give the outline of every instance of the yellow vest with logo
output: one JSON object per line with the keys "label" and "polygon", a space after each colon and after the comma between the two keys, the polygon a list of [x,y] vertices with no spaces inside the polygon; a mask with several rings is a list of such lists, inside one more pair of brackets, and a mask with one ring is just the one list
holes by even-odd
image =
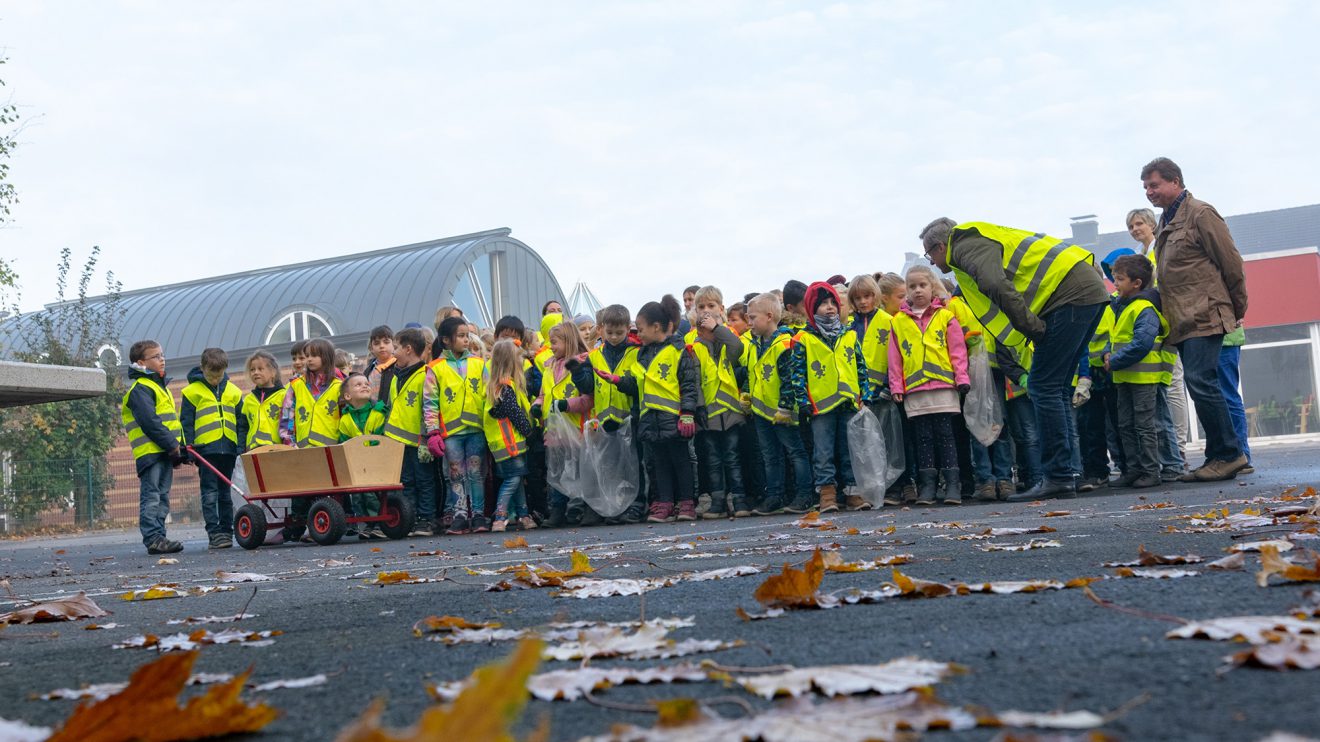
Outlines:
{"label": "yellow vest with logo", "polygon": [[857,371],[856,357],[860,351],[855,333],[849,330],[842,333],[832,349],[820,338],[809,332],[803,332],[798,335],[798,341],[804,344],[806,360],[806,385],[813,416],[824,414],[849,401],[856,407],[859,402],[859,381]]}
{"label": "yellow vest with logo", "polygon": [[727,357],[727,349],[721,346],[718,359],[713,356],[704,344],[698,341],[688,346],[689,352],[693,353],[699,365],[699,377],[702,393],[702,398],[708,418],[714,418],[727,412],[741,412],[741,404],[735,375],[732,366]]}
{"label": "yellow vest with logo", "polygon": [[151,389],[155,397],[155,412],[167,430],[175,436],[179,445],[183,446],[182,428],[172,396],[169,391],[153,380],[145,377],[138,377],[125,395],[121,404],[121,419],[127,433],[128,440],[133,452],[135,459],[152,454],[166,452],[148,437],[134,418],[128,404],[129,396],[136,387],[140,385]]}
{"label": "yellow vest with logo", "polygon": [[294,416],[295,444],[300,447],[337,445],[338,441],[339,417],[339,405],[342,381],[337,378],[333,379],[321,396],[314,399],[303,377],[298,377],[288,385],[295,395]]}
{"label": "yellow vest with logo", "polygon": [[426,444],[422,433],[423,409],[422,400],[423,388],[427,367],[422,365],[411,373],[405,380],[396,375],[391,380],[390,406],[382,430],[383,435],[409,446],[420,446]]}
{"label": "yellow vest with logo", "polygon": [[429,365],[430,371],[436,378],[439,401],[439,410],[446,437],[457,434],[474,432],[483,428],[482,413],[486,393],[485,360],[469,354],[466,358],[465,374],[461,378],[445,359],[436,360]]}
{"label": "yellow vest with logo", "polygon": [[680,407],[682,398],[678,372],[681,356],[678,347],[668,344],[653,357],[649,367],[643,367],[640,360],[631,367],[630,373],[637,379],[640,413],[643,417],[651,411],[661,411],[676,415],[682,415]]}
{"label": "yellow vest with logo", "polygon": [[[767,348],[757,356],[748,368],[748,382],[753,413],[772,422],[779,407],[781,389],[784,382],[778,371],[778,363],[781,356],[792,349],[794,342],[794,335],[786,333],[775,336]],[[797,425],[797,416],[792,410],[788,410],[792,419],[790,425]]]}
{"label": "yellow vest with logo", "polygon": [[[597,376],[594,384],[593,407],[593,417],[601,422],[610,421],[621,423],[630,416],[631,404],[630,398],[615,386]],[[621,376],[627,375],[637,361],[638,348],[631,346],[626,349],[616,369],[611,369],[601,347],[592,350],[588,357],[593,369]]]}
{"label": "yellow vest with logo", "polygon": [[893,317],[882,309],[877,309],[867,326],[862,341],[862,352],[867,368],[868,381],[877,386],[887,386],[888,353]]}
{"label": "yellow vest with logo", "polygon": [[1168,323],[1151,302],[1145,299],[1136,299],[1128,304],[1115,322],[1112,338],[1114,353],[1118,353],[1132,342],[1137,317],[1147,308],[1155,312],[1160,324],[1160,330],[1150,351],[1136,363],[1123,369],[1112,369],[1112,378],[1117,383],[1150,384],[1171,384],[1176,355],[1173,351],[1164,349],[1164,341],[1169,331]]}
{"label": "yellow vest with logo", "polygon": [[936,309],[923,332],[917,321],[905,312],[900,312],[893,320],[893,341],[899,343],[899,349],[903,362],[904,386],[907,394],[920,390],[921,386],[931,382],[942,382],[951,385],[955,384],[955,373],[948,348],[947,328],[950,322],[955,319],[954,314],[946,308],[941,307]]}
{"label": "yellow vest with logo", "polygon": [[195,410],[195,416],[192,437],[189,443],[194,446],[202,446],[226,438],[238,446],[237,433],[237,421],[238,409],[242,400],[242,392],[233,384],[226,381],[218,400],[209,386],[199,380],[188,384],[182,391],[183,397],[192,404]]}
{"label": "yellow vest with logo", "polygon": [[[542,419],[548,421],[555,402],[561,399],[568,399],[578,396],[579,392],[572,380],[572,373],[566,369],[562,378],[556,382],[552,366],[554,360],[552,356],[542,367]],[[581,431],[585,421],[582,414],[571,412],[562,413]]]}
{"label": "yellow vest with logo", "polygon": [[[1034,354],[1034,345],[1030,340],[1012,350],[1016,352],[1020,366],[1029,372]],[[1006,378],[1006,399],[1010,400],[1024,396],[1029,396],[1029,389],[1020,385],[1020,379]]]}
{"label": "yellow vest with logo", "polygon": [[1111,336],[1115,325],[1115,317],[1111,303],[1107,304],[1102,311],[1101,318],[1094,335],[1088,345],[1089,365],[1094,368],[1104,367],[1104,354],[1112,352]]}
{"label": "yellow vest with logo", "polygon": [[[495,461],[504,461],[523,454],[527,451],[526,441],[509,419],[494,418],[490,414],[491,406],[488,401],[483,407],[483,430],[488,447]],[[531,404],[525,393],[513,386],[517,403],[530,421]]]}
{"label": "yellow vest with logo", "polygon": [[1022,345],[1026,338],[1012,326],[1007,317],[979,288],[970,276],[958,268],[954,244],[959,235],[973,232],[1002,245],[1002,264],[1015,289],[1022,295],[1030,311],[1038,315],[1060,283],[1073,267],[1082,262],[1094,265],[1094,256],[1085,249],[1043,234],[980,222],[968,222],[955,226],[950,235],[947,259],[957,278],[965,300],[988,334],[1001,343],[1014,346]]}
{"label": "yellow vest with logo", "polygon": [[339,425],[339,437],[345,440],[365,434],[377,434],[382,431],[385,421],[385,414],[374,407],[368,414],[364,428],[359,428],[353,416],[345,410],[341,415]]}
{"label": "yellow vest with logo", "polygon": [[995,351],[996,346],[994,337],[987,332],[961,295],[956,295],[949,298],[945,303],[945,308],[951,310],[958,321],[964,333],[965,342],[970,350],[975,344],[973,337],[979,338],[987,354],[987,359],[991,368],[999,368],[998,362]]}
{"label": "yellow vest with logo", "polygon": [[247,450],[267,445],[279,444],[279,419],[287,388],[282,387],[269,395],[263,400],[259,400],[251,392],[242,397],[241,411],[247,422],[247,438],[244,444]]}

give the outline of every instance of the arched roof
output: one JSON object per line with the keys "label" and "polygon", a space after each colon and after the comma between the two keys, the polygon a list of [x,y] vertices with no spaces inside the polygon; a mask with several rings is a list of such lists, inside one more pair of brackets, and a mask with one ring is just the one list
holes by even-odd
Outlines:
{"label": "arched roof", "polygon": [[[294,310],[310,310],[329,321],[335,337],[363,333],[382,323],[398,329],[413,320],[429,326],[438,307],[452,302],[464,278],[475,273],[482,259],[497,254],[498,270],[482,269],[498,284],[486,298],[491,314],[514,314],[534,321],[544,300],[553,298],[564,302],[564,294],[549,267],[529,246],[510,236],[510,229],[504,228],[455,237],[121,293],[120,304],[125,316],[120,340],[124,348],[139,338],[151,338],[161,342],[170,357],[196,356],[206,347],[241,349],[263,346],[272,323]],[[482,321],[476,309],[457,303],[476,322]]]}

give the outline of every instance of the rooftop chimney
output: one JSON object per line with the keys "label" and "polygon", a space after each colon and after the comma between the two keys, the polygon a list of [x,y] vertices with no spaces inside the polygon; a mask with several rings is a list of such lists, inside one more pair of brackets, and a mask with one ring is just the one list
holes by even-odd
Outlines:
{"label": "rooftop chimney", "polygon": [[1098,222],[1095,214],[1076,216],[1071,218],[1072,241],[1081,246],[1094,246],[1098,240]]}

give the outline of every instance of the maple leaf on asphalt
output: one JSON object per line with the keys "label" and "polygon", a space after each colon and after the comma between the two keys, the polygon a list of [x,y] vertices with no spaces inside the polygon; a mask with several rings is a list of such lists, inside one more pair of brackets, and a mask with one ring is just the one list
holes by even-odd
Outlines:
{"label": "maple leaf on asphalt", "polygon": [[529,545],[525,537],[520,535],[515,537],[503,540],[503,546],[510,549],[517,548],[527,548]]}
{"label": "maple leaf on asphalt", "polygon": [[557,670],[532,676],[527,683],[527,689],[533,697],[546,701],[562,700],[574,701],[593,691],[626,684],[667,684],[681,682],[699,682],[707,679],[707,671],[699,666],[686,663],[669,667],[634,668],[622,667],[605,668],[590,666],[567,670]]}
{"label": "maple leaf on asphalt", "polygon": [[893,573],[894,584],[899,590],[903,597],[939,597],[956,593],[956,587],[941,583],[912,578],[895,569]]}
{"label": "maple leaf on asphalt", "polygon": [[817,607],[819,598],[818,590],[824,575],[824,559],[823,554],[818,548],[800,571],[787,564],[783,565],[781,574],[768,577],[755,591],[754,598],[766,607]]}
{"label": "maple leaf on asphalt", "polygon": [[1206,564],[1206,568],[1210,570],[1223,571],[1241,571],[1245,569],[1245,556],[1243,552],[1238,552]]}
{"label": "maple leaf on asphalt", "polygon": [[1194,554],[1180,555],[1160,555],[1147,551],[1143,545],[1139,545],[1138,558],[1132,561],[1122,562],[1106,562],[1101,566],[1110,567],[1148,567],[1164,565],[1172,565],[1195,564],[1204,561],[1203,557]]}
{"label": "maple leaf on asphalt", "polygon": [[1260,551],[1261,568],[1256,577],[1258,586],[1263,587],[1268,585],[1269,577],[1276,575],[1290,582],[1311,582],[1320,581],[1320,553],[1307,550],[1301,555],[1303,563],[1296,563],[1282,557],[1277,549],[1271,546],[1263,546]]}
{"label": "maple leaf on asphalt", "polygon": [[430,616],[422,619],[414,624],[413,629],[414,636],[421,636],[427,633],[447,633],[462,629],[500,628],[501,624],[497,622],[471,622],[459,617],[446,615],[444,616]]}
{"label": "maple leaf on asphalt", "polygon": [[1260,644],[1224,658],[1236,665],[1251,665],[1275,670],[1304,669],[1309,670],[1320,669],[1320,637],[1312,636],[1296,636],[1272,643]]}
{"label": "maple leaf on asphalt", "polygon": [[1031,539],[1029,542],[1020,544],[1007,544],[993,543],[982,545],[981,550],[986,552],[999,551],[1025,551],[1044,548],[1055,548],[1063,546],[1059,541],[1050,539]]}
{"label": "maple leaf on asphalt", "polygon": [[829,697],[869,693],[892,694],[932,685],[959,669],[955,665],[912,657],[907,657],[875,665],[838,665],[798,668],[779,673],[772,673],[738,677],[735,681],[751,692],[768,699],[778,696],[798,697],[813,691]]}
{"label": "maple leaf on asphalt", "polygon": [[72,621],[84,618],[105,616],[110,614],[101,608],[81,590],[73,597],[48,601],[25,607],[0,615],[0,624],[27,624],[41,622]]}
{"label": "maple leaf on asphalt", "polygon": [[265,575],[256,573],[228,572],[221,570],[216,572],[216,577],[219,582],[224,583],[235,583],[275,581],[275,578]]}
{"label": "maple leaf on asphalt", "polygon": [[1315,635],[1320,634],[1320,621],[1300,619],[1289,616],[1237,616],[1190,622],[1166,633],[1166,638],[1203,639],[1222,641],[1242,641],[1254,644],[1273,642],[1287,636]]}

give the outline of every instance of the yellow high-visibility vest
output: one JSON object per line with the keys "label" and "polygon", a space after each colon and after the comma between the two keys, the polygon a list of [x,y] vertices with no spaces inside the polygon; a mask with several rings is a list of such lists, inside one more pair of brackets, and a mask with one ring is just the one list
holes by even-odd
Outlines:
{"label": "yellow high-visibility vest", "polygon": [[887,386],[888,357],[889,343],[892,331],[892,323],[893,317],[882,309],[877,309],[867,326],[861,344],[863,357],[866,363],[868,379],[873,384],[879,386]]}
{"label": "yellow high-visibility vest", "polygon": [[950,322],[955,319],[954,314],[946,308],[941,307],[936,309],[923,332],[918,322],[905,312],[900,312],[893,320],[893,342],[898,342],[903,364],[905,394],[920,391],[920,387],[931,382],[942,382],[951,385],[955,384],[955,373],[948,348],[947,328]]}
{"label": "yellow high-visibility vest", "polygon": [[[1030,340],[1013,349],[1017,354],[1019,365],[1029,373],[1034,354],[1034,345]],[[1029,396],[1029,389],[1020,385],[1020,378],[1006,378],[1006,399],[1010,400],[1023,396]]]}
{"label": "yellow high-visibility vest", "polygon": [[813,416],[824,414],[847,402],[851,402],[855,407],[859,405],[859,383],[856,361],[857,355],[860,351],[855,333],[849,330],[842,333],[832,349],[817,336],[809,332],[801,332],[797,338],[804,344],[806,360],[806,385]]}
{"label": "yellow high-visibility vest", "polygon": [[[778,363],[781,356],[792,349],[794,342],[793,335],[786,333],[774,337],[765,350],[759,354],[748,368],[748,381],[753,413],[767,420],[773,420],[779,408],[780,394],[783,382],[778,371]],[[786,410],[791,413],[791,425],[797,425],[797,414],[792,410]]]}
{"label": "yellow high-visibility vest", "polygon": [[956,226],[950,233],[947,259],[957,278],[965,300],[989,335],[998,342],[1014,346],[1020,345],[1027,339],[1011,325],[1008,318],[980,289],[972,278],[958,267],[954,244],[959,235],[973,232],[1002,245],[1002,265],[1016,290],[1022,295],[1030,311],[1038,315],[1065,276],[1078,263],[1094,264],[1094,257],[1088,250],[1047,235],[980,222],[967,222]]}
{"label": "yellow high-visibility vest", "polygon": [[649,367],[643,367],[640,360],[630,368],[630,372],[637,380],[641,417],[652,411],[661,411],[676,415],[681,415],[681,389],[679,379],[679,367],[681,355],[677,347],[667,344],[652,359]]}
{"label": "yellow high-visibility vest", "polygon": [[1169,331],[1169,324],[1151,302],[1145,299],[1136,299],[1128,304],[1115,322],[1112,338],[1114,353],[1118,353],[1132,342],[1137,317],[1147,308],[1155,311],[1160,323],[1160,330],[1150,351],[1136,363],[1123,369],[1112,369],[1112,377],[1115,383],[1151,384],[1158,383],[1171,385],[1173,368],[1176,362],[1176,352],[1164,349],[1164,341]]}
{"label": "yellow high-visibility vest", "polygon": [[741,404],[735,375],[732,366],[727,357],[727,349],[721,346],[718,359],[712,355],[703,342],[698,341],[688,346],[688,351],[693,353],[699,365],[699,377],[703,400],[708,418],[714,418],[727,412],[741,412]]}
{"label": "yellow high-visibility vest", "polygon": [[1104,367],[1104,355],[1112,352],[1111,336],[1115,325],[1115,317],[1112,306],[1108,303],[1102,311],[1101,318],[1094,335],[1088,343],[1088,351],[1089,365],[1094,368]]}
{"label": "yellow high-visibility vest", "polygon": [[427,367],[423,364],[413,371],[405,380],[396,375],[391,378],[390,407],[381,431],[385,436],[409,446],[423,446],[425,442],[422,432],[422,393]]}
{"label": "yellow high-visibility vest", "polygon": [[385,421],[385,416],[383,412],[373,407],[369,412],[363,428],[359,428],[353,416],[346,411],[341,413],[339,428],[339,436],[345,440],[365,434],[376,434],[382,431]]}
{"label": "yellow high-visibility vest", "polygon": [[[483,431],[490,451],[495,461],[503,461],[524,454],[527,450],[526,441],[509,419],[494,418],[490,414],[491,406],[488,401],[483,407]],[[530,421],[531,404],[525,393],[512,384],[518,405]]]}
{"label": "yellow high-visibility vest", "polygon": [[[579,391],[572,381],[572,373],[566,369],[562,378],[555,382],[552,364],[554,359],[550,357],[542,368],[542,419],[548,421],[555,402],[561,399],[566,400],[579,395]],[[580,431],[583,427],[585,420],[583,414],[570,412],[563,413]]]}
{"label": "yellow high-visibility vest", "polygon": [[303,377],[293,379],[289,386],[295,396],[294,415],[294,428],[296,445],[300,447],[337,445],[338,441],[339,417],[339,405],[342,383],[340,379],[334,378],[320,397],[314,399]]}
{"label": "yellow high-visibility vest", "polygon": [[428,367],[436,379],[439,398],[439,411],[444,428],[443,433],[445,437],[466,432],[474,432],[482,429],[482,411],[486,393],[485,360],[469,354],[466,358],[465,374],[461,377],[444,358],[432,362]]}
{"label": "yellow high-visibility vest", "polygon": [[182,391],[183,397],[192,404],[195,410],[194,424],[189,443],[194,446],[201,446],[227,438],[237,446],[237,422],[238,408],[242,400],[242,392],[234,384],[226,382],[218,398],[209,386],[199,380],[188,384]]}
{"label": "yellow high-visibility vest", "polygon": [[247,422],[247,438],[244,446],[248,450],[262,446],[278,444],[280,440],[278,431],[280,414],[288,388],[282,387],[267,396],[264,400],[260,400],[252,393],[244,394],[241,405],[241,411]]}
{"label": "yellow high-visibility vest", "polygon": [[153,379],[146,377],[138,377],[123,398],[121,405],[121,419],[127,433],[128,440],[135,459],[152,454],[166,452],[156,444],[141,428],[134,418],[128,404],[129,397],[135,387],[140,385],[148,388],[153,392],[155,399],[155,412],[167,430],[175,436],[179,446],[183,445],[182,427],[177,412],[172,394]]}
{"label": "yellow high-visibility vest", "polygon": [[[615,386],[597,376],[594,383],[593,404],[593,417],[601,422],[610,421],[621,423],[630,416],[631,402],[630,398]],[[638,348],[634,346],[626,348],[623,356],[615,369],[611,369],[601,347],[592,350],[588,357],[593,369],[621,376],[626,375],[637,361]]]}

